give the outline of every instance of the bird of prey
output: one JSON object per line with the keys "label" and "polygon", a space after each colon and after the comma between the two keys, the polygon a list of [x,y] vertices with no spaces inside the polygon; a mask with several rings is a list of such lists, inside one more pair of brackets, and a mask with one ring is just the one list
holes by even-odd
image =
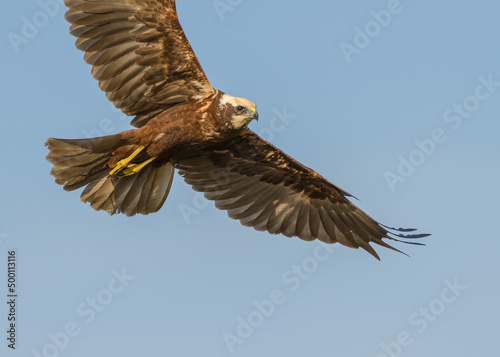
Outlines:
{"label": "bird of prey", "polygon": [[175,169],[194,190],[203,192],[207,199],[215,201],[215,207],[226,211],[230,217],[258,230],[290,237],[295,236],[307,241],[318,239],[326,243],[339,243],[352,248],[362,248],[379,259],[370,242],[399,251],[382,239],[421,238],[427,234],[407,234],[414,229],[389,228],[375,221],[346,198],[352,196],[311,169],[303,165],[248,129],[251,120],[258,120],[256,105],[247,99],[234,97],[212,87],[194,53],[179,23],[174,0],[63,0],[68,9],[64,17],[71,24],[70,33],[76,37],[76,47],[85,52],[84,61],[92,66],[91,74],[99,83],[99,87],[116,107],[134,119],[130,122],[135,128],[114,135],[84,139],[50,139],[46,142],[49,152],[47,158],[53,165],[51,173],[66,191],[85,187],[80,198],[96,210],[104,210],[110,214],[121,213],[129,215],[154,213],[162,207],[170,190]]}

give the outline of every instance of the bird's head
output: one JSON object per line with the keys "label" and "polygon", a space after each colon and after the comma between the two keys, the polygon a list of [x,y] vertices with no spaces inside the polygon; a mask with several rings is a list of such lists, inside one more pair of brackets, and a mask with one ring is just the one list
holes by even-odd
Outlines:
{"label": "bird's head", "polygon": [[256,105],[247,99],[234,97],[227,94],[223,94],[220,99],[219,105],[223,114],[223,119],[231,123],[234,128],[239,130],[245,128],[253,119],[258,120],[258,113],[256,109]]}

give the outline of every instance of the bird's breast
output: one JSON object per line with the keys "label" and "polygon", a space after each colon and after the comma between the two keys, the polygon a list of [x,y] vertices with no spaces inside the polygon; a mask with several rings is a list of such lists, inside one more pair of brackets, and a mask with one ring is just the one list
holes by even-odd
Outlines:
{"label": "bird's breast", "polygon": [[196,151],[220,144],[237,136],[240,132],[231,127],[209,113],[202,113],[186,111],[180,112],[170,112],[166,111],[153,118],[142,127],[138,131],[137,135],[141,144],[147,147],[147,151],[150,156],[160,157],[164,159],[168,159],[172,156],[180,153],[187,154],[192,151]]}

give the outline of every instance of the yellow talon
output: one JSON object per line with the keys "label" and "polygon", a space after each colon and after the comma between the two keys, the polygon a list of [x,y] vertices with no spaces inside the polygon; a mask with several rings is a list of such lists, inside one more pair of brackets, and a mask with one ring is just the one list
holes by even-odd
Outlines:
{"label": "yellow talon", "polygon": [[135,164],[129,165],[118,175],[121,177],[129,176],[135,174],[139,172],[146,166],[154,160],[156,159],[156,157],[152,157],[147,160],[139,164]]}
{"label": "yellow talon", "polygon": [[142,146],[141,146],[133,152],[130,156],[124,159],[120,160],[110,172],[109,174],[110,176],[116,173],[117,172],[122,170],[128,167],[129,163],[146,147]]}

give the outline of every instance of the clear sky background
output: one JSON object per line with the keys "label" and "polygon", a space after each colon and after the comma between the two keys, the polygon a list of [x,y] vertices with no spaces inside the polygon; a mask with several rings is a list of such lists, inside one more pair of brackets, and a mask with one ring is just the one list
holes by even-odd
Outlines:
{"label": "clear sky background", "polygon": [[[495,356],[498,352],[500,281],[498,220],[500,132],[500,3],[487,0],[467,1],[314,1],[290,0],[220,1],[230,7],[218,14],[212,0],[177,1],[183,27],[212,85],[228,93],[257,102],[261,120],[250,126],[286,152],[361,199],[357,204],[378,221],[392,226],[413,227],[432,234],[422,247],[395,243],[412,258],[378,247],[381,263],[363,251],[302,241],[255,231],[228,218],[176,176],[170,195],[160,213],[130,218],[97,212],[79,201],[80,192],[64,192],[53,180],[43,144],[48,137],[77,138],[115,133],[129,128],[129,121],[106,100],[68,32],[62,5],[42,6],[37,1],[7,2],[1,14],[1,98],[2,102],[0,216],[0,355],[5,356],[309,356],[417,357],[424,356]],[[18,282],[16,351],[7,348],[7,253],[14,248],[17,252]],[[285,125],[270,125],[285,112],[288,116]]]}

